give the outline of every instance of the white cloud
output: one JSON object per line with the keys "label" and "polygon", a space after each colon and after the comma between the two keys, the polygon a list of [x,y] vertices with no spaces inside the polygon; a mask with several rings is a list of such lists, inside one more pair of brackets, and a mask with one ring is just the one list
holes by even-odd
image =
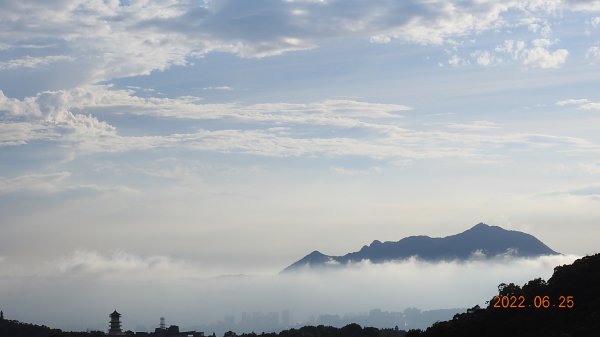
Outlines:
{"label": "white cloud", "polygon": [[600,10],[600,2],[596,0],[564,0],[562,6],[566,9],[574,11],[591,12],[596,12]]}
{"label": "white cloud", "polygon": [[477,63],[478,64],[482,66],[490,66],[495,64],[496,60],[494,56],[489,51],[485,51],[477,50],[471,54],[471,57],[475,59]]}
{"label": "white cloud", "polygon": [[22,175],[17,177],[0,179],[0,194],[5,193],[9,193],[19,191],[30,190],[48,192],[52,193],[62,188],[60,187],[70,175],[70,172],[62,171],[64,172],[59,172],[40,174],[39,173]]}
{"label": "white cloud", "polygon": [[568,99],[566,100],[561,100],[556,102],[556,105],[560,106],[573,105],[581,105],[586,104],[591,102],[587,99]]}
{"label": "white cloud", "polygon": [[453,55],[452,55],[448,61],[448,64],[455,67],[460,66],[468,65],[470,62],[467,60],[462,58],[455,54]]}
{"label": "white cloud", "polygon": [[600,60],[600,47],[599,45],[595,45],[588,48],[585,55],[586,59],[590,59],[593,61]]}
{"label": "white cloud", "polygon": [[186,262],[174,260],[166,256],[159,255],[146,257],[142,257],[122,251],[117,251],[107,254],[103,254],[96,251],[75,251],[71,255],[50,263],[51,266],[56,266],[61,273],[66,274],[123,277],[131,277],[148,278],[157,275],[162,275],[168,278],[179,278],[184,276],[207,277],[212,276],[203,273],[199,267],[196,267]]}
{"label": "white cloud", "polygon": [[74,191],[84,191],[98,193],[125,193],[130,194],[139,192],[137,190],[124,186],[103,186],[95,184],[91,184],[87,183],[83,184],[71,181],[70,180],[72,173],[68,171],[62,171],[58,172],[38,173],[25,174],[14,177],[0,177],[0,195],[14,193],[33,193],[37,195],[46,194],[50,194]]}
{"label": "white cloud", "polygon": [[587,110],[600,110],[600,103],[591,101],[588,99],[568,99],[564,100],[556,101],[556,105],[561,106],[575,106],[580,109]]}
{"label": "white cloud", "polygon": [[0,70],[11,70],[23,68],[35,68],[43,66],[47,66],[54,62],[65,61],[72,61],[76,58],[68,55],[52,55],[41,57],[32,57],[28,55],[23,58],[0,62]]}
{"label": "white cloud", "polygon": [[496,52],[509,53],[513,59],[517,59],[521,58],[525,49],[526,45],[525,41],[519,40],[515,41],[510,39],[504,41],[502,45],[498,45],[495,49]]}
{"label": "white cloud", "polygon": [[5,116],[19,120],[45,122],[49,125],[66,126],[76,129],[81,127],[86,132],[111,133],[115,128],[89,115],[75,114],[69,111],[71,107],[71,92],[64,91],[44,92],[38,94],[34,97],[28,97],[22,100],[15,99],[6,97],[0,90],[0,113],[4,114]]}
{"label": "white cloud", "polygon": [[390,36],[380,35],[370,36],[370,41],[373,43],[377,43],[384,44],[389,43],[393,40],[392,39]]}
{"label": "white cloud", "polygon": [[0,136],[0,146],[22,145],[36,140],[69,141],[83,148],[89,145],[90,141],[95,142],[99,139],[115,138],[116,134],[115,128],[107,123],[99,120],[91,115],[79,114],[71,112],[70,92],[62,91],[40,93],[34,97],[30,97],[20,100],[6,97],[0,90],[0,116],[3,116],[3,120],[0,124],[0,129],[5,131]]}
{"label": "white cloud", "polygon": [[354,169],[341,167],[337,167],[333,166],[334,167],[330,167],[330,171],[337,174],[349,176],[364,176],[381,173],[382,169],[380,167],[376,166],[370,167],[366,169]]}
{"label": "white cloud", "polygon": [[447,125],[448,128],[459,129],[469,131],[475,131],[495,129],[499,127],[499,125],[493,122],[487,121],[475,121],[471,123],[451,123]]}
{"label": "white cloud", "polygon": [[566,49],[557,49],[553,51],[549,50],[548,48],[557,42],[547,39],[536,39],[531,42],[531,47],[528,47],[524,41],[520,40],[505,40],[503,44],[496,47],[494,51],[509,54],[513,60],[520,60],[523,65],[535,68],[546,69],[552,69],[559,68],[565,63],[569,53]]}
{"label": "white cloud", "polygon": [[540,34],[543,37],[548,37],[551,33],[552,30],[547,20],[541,18],[535,17],[527,17],[522,20],[522,24],[526,25],[531,32]]}
{"label": "white cloud", "polygon": [[569,53],[566,49],[558,49],[552,52],[546,49],[548,46],[552,45],[552,42],[546,39],[540,39],[532,41],[533,47],[527,50],[525,59],[523,60],[523,64],[529,66],[545,69],[550,68],[558,68],[564,64]]}
{"label": "white cloud", "polygon": [[231,91],[235,90],[231,87],[229,86],[210,86],[208,87],[204,87],[203,90],[208,90],[225,91]]}
{"label": "white cloud", "polygon": [[23,145],[36,140],[50,140],[58,138],[60,135],[46,125],[39,123],[22,122],[13,121],[9,122],[0,122],[0,146],[8,146]]}

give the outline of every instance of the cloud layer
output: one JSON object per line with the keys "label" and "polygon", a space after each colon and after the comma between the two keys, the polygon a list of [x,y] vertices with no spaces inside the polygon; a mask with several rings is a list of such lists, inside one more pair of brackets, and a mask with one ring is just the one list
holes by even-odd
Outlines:
{"label": "cloud layer", "polygon": [[[435,1],[424,3],[416,1],[397,3],[383,0],[371,1],[367,5],[353,1],[258,1],[251,4],[238,0],[208,1],[149,1],[143,0],[125,1],[62,0],[49,3],[8,2],[0,5],[0,41],[5,54],[0,60],[0,71],[37,70],[42,74],[52,69],[63,75],[59,83],[48,82],[41,90],[56,89],[58,84],[66,90],[79,85],[128,76],[147,74],[155,70],[164,70],[174,65],[187,65],[195,58],[214,52],[224,52],[246,57],[262,57],[311,48],[342,38],[370,39],[373,43],[386,43],[396,40],[412,43],[441,45],[486,32],[505,28],[526,27],[543,38],[532,41],[533,47],[525,52],[523,64],[534,67],[555,68],[564,63],[568,53],[565,49],[547,50],[547,43],[540,43],[550,34],[549,22],[538,17],[552,17],[563,11],[596,11],[595,2],[539,1],[507,1],[500,3],[494,1],[460,2]],[[486,65],[490,63],[485,53],[476,57],[479,64]]]}
{"label": "cloud layer", "polygon": [[[169,98],[140,98],[126,91],[109,90],[95,86],[71,91],[46,92],[20,100],[0,96],[0,112],[3,117],[0,127],[8,131],[2,135],[2,146],[12,146],[43,140],[69,144],[80,153],[115,152],[161,148],[183,148],[191,150],[225,153],[244,153],[262,156],[286,157],[301,156],[362,156],[380,160],[454,158],[485,160],[507,155],[512,145],[517,144],[529,149],[552,148],[563,151],[598,151],[598,145],[583,138],[547,134],[503,132],[493,121],[476,121],[469,124],[450,123],[446,129],[415,130],[403,126],[403,113],[412,109],[406,105],[373,103],[350,100],[328,100],[320,102],[300,104],[280,103],[245,105],[235,103],[217,104],[199,104],[193,97]],[[120,114],[135,115],[157,118],[181,119],[197,125],[197,130],[187,133],[128,135],[93,115],[115,116]],[[221,121],[210,129],[204,128],[202,122]],[[595,103],[577,101],[588,109]],[[561,101],[558,105],[573,104],[573,101]]]}
{"label": "cloud layer", "polygon": [[[556,265],[573,262],[575,256],[557,256],[526,259],[503,258],[495,260],[476,260],[464,263],[424,263],[413,259],[398,263],[372,264],[363,262],[339,269],[280,275],[212,277],[199,266],[162,256],[141,257],[123,252],[107,254],[89,251],[79,251],[63,259],[49,263],[38,277],[0,275],[1,293],[5,306],[22,310],[10,313],[12,317],[29,321],[42,322],[60,327],[76,326],[82,329],[104,324],[106,312],[117,307],[125,316],[124,325],[128,330],[140,325],[151,325],[155,322],[146,321],[151,317],[168,316],[172,322],[186,327],[214,322],[229,314],[239,317],[241,311],[277,312],[286,308],[292,311],[295,322],[304,322],[312,315],[329,313],[336,314],[365,312],[375,308],[400,312],[409,306],[423,309],[469,307],[478,304],[483,305],[496,291],[497,285],[502,282],[522,284],[535,277],[548,278]],[[85,322],[68,321],[76,308],[83,311]],[[37,314],[25,305],[14,306],[14,301],[35,302],[38,307]],[[45,282],[52,285],[65,284],[54,292],[44,292]],[[58,311],[53,304],[59,297],[62,304]],[[83,302],[95,302],[94,306],[79,306]],[[40,311],[46,314],[38,317]]]}

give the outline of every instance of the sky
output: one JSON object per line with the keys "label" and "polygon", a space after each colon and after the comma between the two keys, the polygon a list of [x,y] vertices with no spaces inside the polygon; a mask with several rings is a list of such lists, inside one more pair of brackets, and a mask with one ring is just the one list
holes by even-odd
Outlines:
{"label": "sky", "polygon": [[[130,300],[90,297],[100,313],[113,311],[112,303],[142,303],[155,292],[180,283],[164,273],[194,278],[233,274],[272,275],[314,250],[341,256],[375,240],[396,241],[409,235],[445,236],[461,232],[480,222],[531,233],[555,250],[573,257],[597,252],[600,235],[600,132],[600,1],[570,0],[490,1],[288,0],[282,1],[56,0],[52,1],[0,1],[0,300],[0,308],[20,319],[71,327],[67,309],[49,319],[52,297],[44,298],[60,284],[72,312],[95,278],[109,295],[123,283],[124,289],[136,289],[136,282],[164,282],[159,286],[114,292]],[[479,291],[487,291],[502,280],[489,280]],[[540,270],[548,276],[553,267],[540,261]],[[510,269],[520,281],[528,279]],[[36,294],[29,302],[18,299]]]}

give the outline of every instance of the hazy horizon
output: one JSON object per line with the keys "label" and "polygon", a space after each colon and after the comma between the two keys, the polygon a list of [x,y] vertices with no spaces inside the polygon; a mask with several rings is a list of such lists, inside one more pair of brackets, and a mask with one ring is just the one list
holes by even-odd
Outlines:
{"label": "hazy horizon", "polygon": [[[174,261],[158,256],[145,258],[124,253],[102,255],[92,252],[79,252],[70,257],[25,275],[2,276],[2,295],[5,317],[69,330],[106,329],[108,314],[116,309],[121,313],[124,329],[133,331],[142,326],[151,331],[157,326],[159,317],[168,317],[167,322],[185,328],[191,328],[224,320],[225,316],[233,315],[239,323],[241,314],[280,312],[287,309],[292,313],[291,327],[298,323],[308,323],[311,317],[327,314],[365,313],[372,309],[400,312],[408,308],[427,310],[461,308],[470,308],[476,305],[482,306],[495,294],[500,283],[513,283],[521,285],[534,278],[549,279],[555,266],[572,263],[578,257],[559,255],[534,258],[520,258],[508,256],[493,258],[475,258],[468,261],[427,262],[416,259],[376,264],[367,261],[349,264],[344,268],[303,270],[292,273],[218,276],[208,276],[200,266],[184,261]],[[28,310],[33,304],[38,310]],[[18,290],[27,288],[27,294]],[[270,331],[281,328],[272,326]]]}
{"label": "hazy horizon", "polygon": [[[600,2],[580,0],[461,1],[221,0],[85,0],[15,1],[0,2],[0,308],[13,317],[63,326],[74,312],[76,322],[95,322],[117,307],[136,323],[170,313],[145,312],[143,317],[131,316],[139,300],[145,309],[163,303],[149,300],[177,285],[176,300],[186,303],[183,288],[208,307],[235,300],[212,288],[202,289],[184,282],[220,275],[257,274],[263,287],[271,283],[269,277],[316,249],[327,255],[344,255],[374,241],[396,241],[411,235],[446,236],[461,232],[480,222],[532,234],[565,258],[596,253],[600,244],[600,132]],[[489,267],[523,282],[535,271],[549,277],[550,264],[541,262],[534,267]],[[502,282],[491,278],[472,286],[467,305]],[[356,303],[355,310],[387,309],[366,297]],[[38,297],[57,302],[54,293],[60,293],[64,311],[55,313]],[[154,270],[166,270],[181,273],[183,279],[155,279]],[[248,288],[258,296],[245,299],[248,307],[260,305],[264,289]],[[394,268],[364,267],[395,280]],[[434,268],[410,266],[416,270],[428,277]],[[309,311],[306,303],[298,303],[298,313]],[[447,272],[470,273],[457,265]],[[391,284],[380,284],[378,288],[392,290]],[[216,296],[202,302],[200,294]]]}

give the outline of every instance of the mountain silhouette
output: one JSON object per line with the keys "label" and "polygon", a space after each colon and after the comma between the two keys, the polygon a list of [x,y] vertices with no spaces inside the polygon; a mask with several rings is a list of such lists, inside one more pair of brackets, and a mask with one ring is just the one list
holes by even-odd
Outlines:
{"label": "mountain silhouette", "polygon": [[396,242],[383,242],[375,240],[368,246],[364,246],[358,251],[339,256],[329,256],[318,251],[314,251],[283,270],[291,271],[307,267],[319,267],[339,265],[366,260],[376,263],[398,260],[402,260],[412,257],[416,257],[422,260],[433,261],[467,260],[476,257],[492,257],[502,255],[508,255],[522,257],[530,257],[559,254],[532,235],[518,231],[506,230],[497,226],[491,226],[481,223],[461,233],[440,238],[434,238],[427,236],[412,236],[404,238]]}

